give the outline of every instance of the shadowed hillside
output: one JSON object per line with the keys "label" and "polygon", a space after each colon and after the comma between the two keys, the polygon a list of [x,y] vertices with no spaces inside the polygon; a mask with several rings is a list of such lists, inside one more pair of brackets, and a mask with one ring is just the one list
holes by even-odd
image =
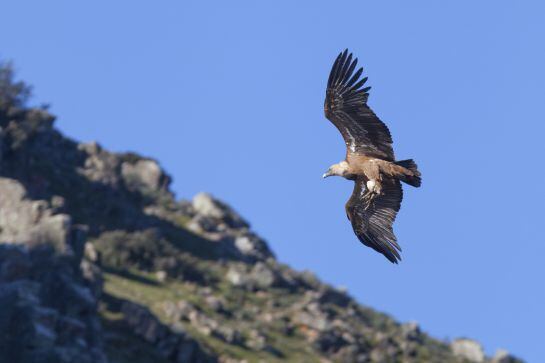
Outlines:
{"label": "shadowed hillside", "polygon": [[250,224],[230,207],[208,194],[199,194],[190,201],[176,199],[169,188],[170,178],[154,160],[131,153],[117,154],[106,151],[96,143],[78,143],[63,136],[54,126],[54,118],[46,109],[27,107],[29,89],[24,83],[14,82],[10,67],[4,65],[0,70],[0,304],[0,362],[144,363],[151,362],[483,362],[507,363],[520,361],[503,351],[492,358],[485,357],[479,344],[468,339],[445,342],[430,337],[415,323],[400,324],[389,317],[354,301],[348,293],[323,283],[310,272],[300,272],[278,262],[266,242],[252,231]]}

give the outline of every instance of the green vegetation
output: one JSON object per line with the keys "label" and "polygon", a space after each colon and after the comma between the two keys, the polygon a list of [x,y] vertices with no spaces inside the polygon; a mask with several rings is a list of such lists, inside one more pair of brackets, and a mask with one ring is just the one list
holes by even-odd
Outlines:
{"label": "green vegetation", "polygon": [[[116,272],[104,273],[104,293],[121,300],[126,300],[147,306],[162,323],[169,325],[176,323],[165,314],[164,304],[168,302],[175,303],[181,300],[191,303],[207,316],[220,320],[222,325],[249,330],[257,324],[251,321],[238,321],[235,317],[230,318],[216,312],[208,306],[203,298],[197,294],[195,285],[170,279],[164,282],[159,281],[154,273],[147,273],[137,270],[131,270],[129,274]],[[318,362],[319,358],[305,341],[303,336],[296,334],[286,336],[281,322],[275,321],[270,324],[261,327],[274,349],[274,353],[263,351],[255,351],[239,345],[229,344],[219,338],[204,334],[186,321],[182,325],[195,338],[203,344],[218,353],[238,359],[245,359],[249,362],[256,362],[263,360],[270,362]],[[131,357],[124,352],[125,347],[131,340],[140,339],[133,336],[128,340],[119,344],[120,335],[118,330],[123,329],[119,312],[114,312],[103,306],[101,312],[107,330],[113,329],[114,334],[117,338],[109,343],[109,349],[115,357],[116,363],[133,362]],[[259,296],[252,292],[243,292],[221,295],[222,291],[228,290],[225,284],[221,284],[216,291],[222,296],[229,299],[226,308],[240,308],[242,303],[244,307],[265,305],[270,296]],[[276,291],[273,298],[282,298],[283,291]],[[113,346],[122,347],[114,350]],[[251,318],[256,319],[252,314]]]}

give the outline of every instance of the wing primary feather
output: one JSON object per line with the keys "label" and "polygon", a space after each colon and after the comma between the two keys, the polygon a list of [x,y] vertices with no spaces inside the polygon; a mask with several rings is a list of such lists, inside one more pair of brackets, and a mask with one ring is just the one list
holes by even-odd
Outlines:
{"label": "wing primary feather", "polygon": [[332,86],[334,87],[338,85],[339,79],[341,78],[342,72],[343,71],[347,56],[347,50],[348,52],[347,48],[341,55],[341,57],[337,66],[336,72]]}
{"label": "wing primary feather", "polygon": [[329,76],[327,85],[329,89],[331,87],[336,75],[339,62],[341,58],[343,53],[341,51],[337,57],[333,65]]}
{"label": "wing primary feather", "polygon": [[345,88],[347,89],[352,87],[352,86],[359,78],[363,72],[363,67],[360,67],[352,77],[346,84]]}
{"label": "wing primary feather", "polygon": [[336,84],[337,86],[342,85],[343,82],[345,78],[351,64],[352,57],[353,57],[352,53],[350,53],[346,59],[343,65],[342,70],[340,74],[337,78],[337,82]]}
{"label": "wing primary feather", "polygon": [[366,87],[362,89],[356,91],[351,94],[351,97],[358,95],[368,94],[368,91],[372,88],[370,87]]}
{"label": "wing primary feather", "polygon": [[368,78],[369,77],[365,77],[363,78],[351,87],[351,90],[356,91],[358,91],[360,87],[364,85],[367,82]]}
{"label": "wing primary feather", "polygon": [[346,88],[346,84],[348,80],[351,76],[353,74],[354,70],[357,65],[358,60],[356,57],[353,62],[350,65],[342,81],[343,87],[344,90]]}

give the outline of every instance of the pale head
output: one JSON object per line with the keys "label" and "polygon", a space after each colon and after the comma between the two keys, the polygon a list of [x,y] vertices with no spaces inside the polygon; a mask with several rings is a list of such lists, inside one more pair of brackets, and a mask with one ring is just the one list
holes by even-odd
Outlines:
{"label": "pale head", "polygon": [[345,177],[348,173],[349,166],[347,162],[343,160],[343,161],[340,162],[329,167],[329,168],[326,173],[323,174],[323,178],[325,178],[331,176],[338,176]]}

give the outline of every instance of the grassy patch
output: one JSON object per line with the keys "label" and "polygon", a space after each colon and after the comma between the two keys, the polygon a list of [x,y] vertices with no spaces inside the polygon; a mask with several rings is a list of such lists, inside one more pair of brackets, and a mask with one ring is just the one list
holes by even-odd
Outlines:
{"label": "grassy patch", "polygon": [[[200,333],[197,329],[187,322],[183,322],[184,327],[194,338],[217,354],[252,362],[264,361],[273,363],[278,362],[319,362],[319,357],[314,354],[310,346],[302,336],[294,335],[287,336],[281,332],[280,324],[273,322],[269,324],[263,323],[257,320],[250,314],[239,320],[220,315],[209,308],[203,301],[203,297],[195,293],[195,287],[180,281],[170,280],[159,282],[153,273],[148,273],[132,269],[129,273],[120,274],[114,271],[104,273],[105,283],[103,292],[118,299],[127,300],[147,306],[154,315],[163,323],[168,324],[172,323],[163,311],[162,304],[167,301],[175,302],[179,300],[186,300],[200,309],[204,314],[215,319],[225,326],[230,326],[239,330],[245,335],[249,329],[258,328],[267,336],[267,342],[284,356],[280,357],[267,351],[255,351],[245,347],[229,344],[218,338]],[[232,288],[227,285],[222,285],[220,289],[222,296],[227,300],[228,306],[238,303],[247,306],[262,306],[270,296],[258,296],[251,292]],[[121,329],[120,323],[115,321],[121,319],[116,313],[109,311],[104,311],[103,316],[110,330]],[[132,351],[125,353],[113,349],[111,353],[116,357],[121,356],[118,360],[111,360],[120,363],[129,362],[125,359]],[[121,342],[120,346],[126,343]]]}

